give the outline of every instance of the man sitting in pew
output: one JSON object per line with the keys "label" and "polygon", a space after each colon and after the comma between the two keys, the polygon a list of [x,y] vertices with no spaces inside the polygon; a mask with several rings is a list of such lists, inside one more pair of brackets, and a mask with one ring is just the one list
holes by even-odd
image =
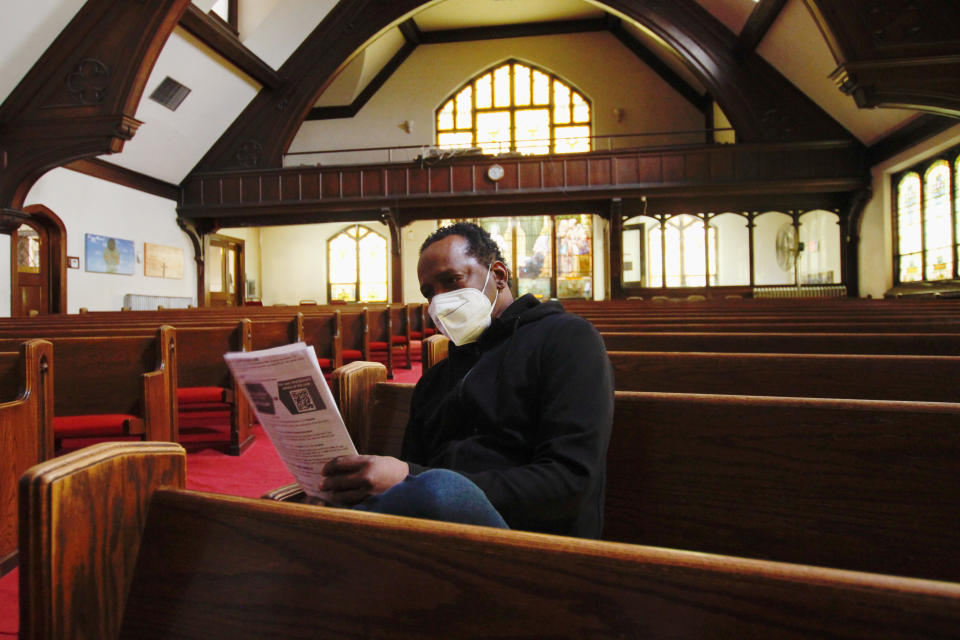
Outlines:
{"label": "man sitting in pew", "polygon": [[514,300],[509,287],[509,270],[495,241],[477,224],[459,223],[437,230],[422,244],[418,269],[422,293],[430,302],[429,312],[439,330],[452,340],[448,357],[424,373],[415,390],[400,459],[382,456],[342,456],[326,464],[324,489],[331,492],[333,504],[371,511],[585,537],[598,538],[602,533],[606,452],[612,426],[613,388],[611,368],[599,335],[585,319],[566,313],[558,302],[541,303],[530,293]]}

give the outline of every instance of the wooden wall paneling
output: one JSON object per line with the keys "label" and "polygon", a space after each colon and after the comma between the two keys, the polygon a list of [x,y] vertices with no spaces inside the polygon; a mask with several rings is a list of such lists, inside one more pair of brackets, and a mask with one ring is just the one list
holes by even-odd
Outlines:
{"label": "wooden wall paneling", "polygon": [[678,154],[663,155],[662,161],[663,163],[663,172],[662,181],[669,183],[684,182],[688,180],[686,174],[685,159],[684,155]]}
{"label": "wooden wall paneling", "polygon": [[261,178],[257,175],[245,176],[241,178],[241,198],[244,203],[258,203],[262,201],[261,196]]}
{"label": "wooden wall paneling", "polygon": [[637,161],[637,181],[643,183],[657,183],[663,181],[663,158],[660,156],[640,156]]}
{"label": "wooden wall paneling", "polygon": [[367,197],[382,196],[386,195],[385,186],[385,170],[381,168],[373,168],[373,169],[361,171],[362,185],[362,196]]}
{"label": "wooden wall paneling", "polygon": [[588,163],[590,180],[590,186],[607,185],[611,183],[611,170],[612,158],[592,158],[588,159]]}
{"label": "wooden wall paneling", "polygon": [[710,170],[710,156],[706,153],[692,153],[683,155],[684,171],[684,179],[689,182],[709,182],[711,177]]}
{"label": "wooden wall paneling", "polygon": [[437,166],[429,168],[429,193],[434,194],[445,194],[450,193],[452,187],[451,182],[452,166]]}
{"label": "wooden wall paneling", "polygon": [[269,174],[261,177],[262,200],[268,202],[281,200],[281,191],[280,189],[281,175],[275,174]]}
{"label": "wooden wall paneling", "polygon": [[463,193],[469,193],[473,191],[476,177],[478,172],[480,180],[484,178],[486,167],[475,167],[471,165],[455,165],[450,168],[452,185],[451,186],[452,192]]}
{"label": "wooden wall paneling", "polygon": [[588,186],[588,163],[586,159],[581,159],[567,158],[565,161],[566,172],[565,181],[565,186],[569,188],[578,187],[583,187]]}
{"label": "wooden wall paneling", "polygon": [[5,156],[5,169],[0,174],[0,206],[18,209],[34,181],[49,169],[81,158],[121,151],[125,141],[133,136],[140,124],[134,116],[147,80],[160,51],[190,0],[158,0],[154,2],[116,2],[112,0],[88,0],[0,107],[0,128]]}
{"label": "wooden wall paneling", "polygon": [[387,195],[395,195],[404,196],[408,194],[407,182],[408,178],[408,171],[404,169],[391,168],[387,169],[386,188]]}
{"label": "wooden wall paneling", "polygon": [[[494,182],[487,177],[487,171],[488,167],[481,164],[471,166],[469,173],[471,180],[470,190],[473,192],[496,192],[499,188],[499,182]],[[455,193],[459,191],[455,186],[454,188]]]}
{"label": "wooden wall paneling", "polygon": [[407,171],[408,179],[408,193],[412,195],[417,194],[425,194],[429,193],[429,169],[424,169],[410,169]]}
{"label": "wooden wall paneling", "polygon": [[242,176],[225,176],[220,180],[221,184],[221,201],[223,205],[240,204],[242,201],[241,184],[242,180]]}
{"label": "wooden wall paneling", "polygon": [[341,198],[361,197],[362,193],[362,187],[363,173],[359,170],[341,170]]}
{"label": "wooden wall paneling", "polygon": [[341,190],[341,183],[339,171],[333,170],[323,170],[320,175],[318,193],[322,193],[325,199],[336,199],[342,197]]}
{"label": "wooden wall paneling", "polygon": [[540,165],[538,162],[533,162],[528,161],[518,163],[519,173],[519,184],[518,188],[523,189],[538,189],[542,188]]}

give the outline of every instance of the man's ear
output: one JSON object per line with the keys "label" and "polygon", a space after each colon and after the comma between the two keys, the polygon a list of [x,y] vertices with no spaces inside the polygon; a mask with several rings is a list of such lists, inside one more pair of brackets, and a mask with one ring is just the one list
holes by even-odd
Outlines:
{"label": "man's ear", "polygon": [[492,273],[498,289],[502,289],[507,286],[510,274],[509,269],[502,261],[497,260],[492,263],[491,268],[491,273]]}

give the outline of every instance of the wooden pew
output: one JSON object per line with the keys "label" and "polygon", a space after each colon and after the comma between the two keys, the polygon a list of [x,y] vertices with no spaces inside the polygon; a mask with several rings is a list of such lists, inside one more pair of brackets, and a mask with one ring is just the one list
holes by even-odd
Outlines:
{"label": "wooden pew", "polygon": [[0,575],[5,574],[17,564],[17,503],[16,484],[20,476],[30,467],[53,456],[54,443],[52,422],[53,412],[53,351],[49,341],[31,340],[22,344],[18,352],[0,352],[0,450],[3,456],[3,463],[0,467]]}
{"label": "wooden pew", "polygon": [[615,388],[621,390],[771,396],[960,402],[960,390],[955,383],[960,377],[960,356],[863,355],[831,354],[662,352],[641,352],[609,351],[608,355],[613,366]]}
{"label": "wooden pew", "polygon": [[[86,449],[30,469],[20,484],[22,504],[21,637],[230,638],[363,636],[404,638],[517,637],[824,638],[948,638],[960,627],[960,584],[947,583],[442,523],[342,510],[198,493],[182,489],[184,457],[174,444],[115,443]],[[124,500],[94,499],[120,486]]]}
{"label": "wooden pew", "polygon": [[863,333],[771,333],[709,332],[686,333],[682,332],[669,332],[647,333],[637,332],[600,333],[608,351],[687,351],[710,352],[855,354],[894,355],[960,355],[960,334],[926,333],[883,334]]}
{"label": "wooden pew", "polygon": [[[950,403],[820,399],[617,391],[613,433],[609,450],[604,539],[857,570],[960,581],[960,532],[951,524],[960,509],[960,404]],[[414,385],[385,383],[385,371],[373,363],[357,363],[349,370],[335,372],[334,382],[340,396],[357,395],[343,415],[352,433],[363,434],[361,452],[398,457]],[[275,499],[297,499],[296,485],[289,485],[267,495]]]}
{"label": "wooden pew", "polygon": [[[51,336],[58,374],[54,395],[54,418],[55,432],[58,419],[106,415],[129,416],[130,435],[140,435],[148,440],[173,441],[178,440],[178,429],[176,399],[177,381],[176,338],[174,327],[164,326],[149,335],[142,334],[101,337],[73,337]],[[0,339],[0,352],[19,348],[19,339]]]}

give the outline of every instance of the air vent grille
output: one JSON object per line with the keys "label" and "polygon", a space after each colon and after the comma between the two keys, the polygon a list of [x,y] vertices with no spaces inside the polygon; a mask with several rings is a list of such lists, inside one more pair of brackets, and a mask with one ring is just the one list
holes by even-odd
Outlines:
{"label": "air vent grille", "polygon": [[172,111],[176,110],[191,91],[192,90],[169,77],[166,77],[154,91],[150,96],[151,99],[166,107]]}

